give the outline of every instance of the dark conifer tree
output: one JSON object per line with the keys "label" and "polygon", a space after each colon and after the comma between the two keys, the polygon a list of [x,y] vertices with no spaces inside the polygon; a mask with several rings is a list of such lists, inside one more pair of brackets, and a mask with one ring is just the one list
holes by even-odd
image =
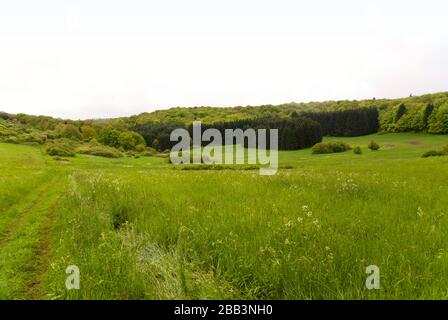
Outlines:
{"label": "dark conifer tree", "polygon": [[428,128],[428,122],[429,118],[432,114],[434,110],[435,107],[434,106],[432,103],[428,103],[425,108],[423,117],[423,121],[425,130],[429,129]]}
{"label": "dark conifer tree", "polygon": [[405,105],[404,104],[400,104],[396,113],[395,122],[398,122],[404,114],[405,114],[407,110]]}

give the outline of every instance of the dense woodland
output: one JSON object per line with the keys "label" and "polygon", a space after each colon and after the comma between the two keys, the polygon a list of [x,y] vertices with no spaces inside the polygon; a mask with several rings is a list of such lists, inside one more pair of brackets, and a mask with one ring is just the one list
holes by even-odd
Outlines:
{"label": "dense woodland", "polygon": [[136,152],[154,154],[155,150],[163,151],[171,148],[170,134],[173,129],[182,127],[188,129],[193,121],[202,121],[205,128],[213,126],[222,132],[226,129],[267,128],[279,128],[279,146],[282,151],[309,147],[322,140],[322,136],[358,136],[379,132],[425,132],[435,134],[448,134],[448,93],[438,93],[400,99],[373,99],[358,101],[335,101],[256,106],[225,108],[198,107],[192,108],[175,108],[123,118],[97,120],[66,120],[43,116],[35,116],[23,114],[10,114],[0,111],[0,141],[11,143],[44,144],[59,142],[63,143],[65,147],[90,152],[86,144],[95,150],[92,154],[107,154],[113,150],[113,154]]}
{"label": "dense woodland", "polygon": [[379,126],[378,120],[379,116],[378,108],[361,108],[359,109],[353,109],[338,111],[314,112],[310,112],[302,113],[301,116],[311,119],[319,123],[322,129],[323,135],[328,136],[351,137],[372,134],[378,132]]}
{"label": "dense woodland", "polygon": [[[220,122],[202,126],[203,131],[209,128],[214,128],[220,131],[224,138],[226,128],[227,129],[240,129],[244,130],[251,129],[278,129],[278,146],[279,150],[297,150],[311,147],[317,143],[322,142],[322,128],[319,123],[316,122],[307,118],[295,117],[284,118],[274,117],[268,117],[264,118],[260,118],[239,120],[227,122]],[[267,133],[267,145],[270,146],[269,135]],[[192,133],[192,126],[189,126],[190,133]],[[233,140],[230,144],[234,144]]]}

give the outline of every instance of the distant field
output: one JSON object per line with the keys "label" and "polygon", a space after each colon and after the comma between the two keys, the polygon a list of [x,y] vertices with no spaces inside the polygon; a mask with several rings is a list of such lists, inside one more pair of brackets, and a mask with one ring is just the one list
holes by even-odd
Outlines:
{"label": "distant field", "polygon": [[[416,134],[386,134],[353,138],[334,138],[362,148],[364,154],[356,155],[350,151],[342,154],[312,155],[310,150],[280,152],[280,165],[293,169],[280,169],[276,176],[260,176],[257,171],[232,170],[214,171],[176,171],[164,159],[153,157],[110,159],[78,155],[67,162],[56,161],[36,147],[0,143],[0,299],[242,299],[448,299],[448,285],[448,157],[420,158],[425,151],[448,145],[448,136]],[[375,264],[381,269],[381,290],[370,291],[365,288],[366,268]],[[81,272],[81,290],[66,291],[66,269],[70,265],[77,265]],[[377,152],[369,151],[366,146],[373,139],[383,147]]]}

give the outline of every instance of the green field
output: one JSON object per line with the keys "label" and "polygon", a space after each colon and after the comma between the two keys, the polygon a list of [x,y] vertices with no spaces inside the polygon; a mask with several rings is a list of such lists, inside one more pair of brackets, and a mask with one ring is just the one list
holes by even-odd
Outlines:
{"label": "green field", "polygon": [[[363,148],[363,155],[356,155],[350,151],[342,154],[312,155],[310,150],[280,152],[280,168],[276,176],[262,176],[251,170],[191,171],[174,170],[165,159],[153,157],[110,159],[78,155],[67,162],[54,160],[37,147],[0,143],[0,299],[399,299],[448,299],[448,157],[420,158],[425,151],[440,148],[448,143],[447,136],[416,134],[384,134],[373,136],[337,139]],[[366,268],[376,264],[381,270],[381,289],[369,291],[365,288]],[[68,291],[65,286],[68,265],[77,265],[81,272],[81,289]],[[383,146],[379,152],[368,151],[367,144],[373,139]]]}

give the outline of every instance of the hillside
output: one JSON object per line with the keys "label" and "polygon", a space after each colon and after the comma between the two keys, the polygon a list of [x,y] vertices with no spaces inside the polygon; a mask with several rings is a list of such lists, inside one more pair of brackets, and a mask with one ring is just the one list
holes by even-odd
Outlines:
{"label": "hillside", "polygon": [[374,107],[380,110],[385,110],[399,106],[401,104],[411,107],[422,107],[427,104],[431,103],[438,107],[448,103],[448,92],[442,92],[396,99],[385,99],[349,100],[316,102],[298,103],[287,103],[279,105],[246,106],[226,107],[212,107],[208,106],[188,108],[184,107],[178,107],[146,113],[142,113],[134,116],[111,119],[94,119],[88,120],[58,119],[46,116],[34,116],[21,114],[17,115],[8,114],[4,112],[0,112],[0,118],[17,118],[37,124],[42,123],[75,122],[79,124],[88,123],[93,123],[97,126],[103,126],[112,123],[117,124],[124,124],[154,122],[177,122],[189,124],[193,121],[201,121],[208,124],[216,122],[229,121],[276,115],[281,117],[288,116],[293,112],[313,112],[336,111],[360,108],[369,108]]}
{"label": "hillside", "polygon": [[[243,124],[246,128],[263,118],[264,123],[279,123],[282,130],[286,123],[278,120],[295,118],[303,123],[308,118],[320,124],[324,135],[331,136],[359,136],[379,132],[424,132],[436,134],[448,134],[448,92],[447,92],[397,99],[375,99],[356,101],[334,101],[285,104],[226,108],[199,107],[193,108],[175,108],[115,119],[69,120],[58,119],[46,116],[34,116],[22,114],[10,114],[0,111],[0,142],[35,144],[43,144],[63,138],[83,142],[93,142],[96,154],[99,148],[97,141],[104,146],[120,149],[121,152],[138,149],[142,152],[146,145],[162,151],[170,148],[169,134],[174,128],[187,127],[194,121],[201,121],[208,126],[213,125],[222,129],[226,127],[233,128]],[[98,152],[114,154],[113,150],[108,149]],[[300,145],[291,141],[286,145]],[[311,133],[304,133],[310,135],[315,135]]]}
{"label": "hillside", "polygon": [[289,115],[293,112],[313,112],[336,111],[360,108],[369,108],[374,107],[380,110],[385,110],[399,106],[401,104],[405,104],[411,107],[421,107],[429,103],[439,106],[448,103],[448,92],[428,94],[426,95],[396,99],[384,99],[350,100],[300,103],[289,103],[278,105],[246,106],[240,106],[223,108],[209,107],[205,107],[183,108],[179,107],[166,110],[160,110],[149,113],[145,113],[127,118],[123,118],[112,120],[117,121],[144,123],[149,122],[173,122],[190,123],[193,121],[201,121],[205,123],[211,123],[225,121],[232,121],[257,117],[274,116],[284,117]]}

